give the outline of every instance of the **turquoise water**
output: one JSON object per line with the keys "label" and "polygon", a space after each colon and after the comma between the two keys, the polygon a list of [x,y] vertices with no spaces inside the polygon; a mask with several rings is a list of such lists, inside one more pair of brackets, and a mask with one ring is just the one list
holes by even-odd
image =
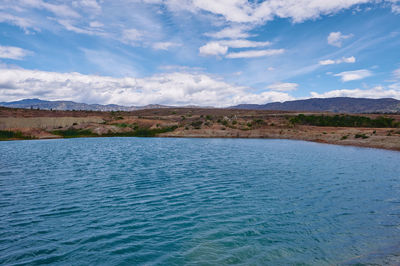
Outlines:
{"label": "turquoise water", "polygon": [[295,264],[328,265],[344,263],[395,263],[399,253],[400,233],[400,152],[348,147],[284,140],[127,138],[78,139],[0,142],[0,264],[39,264],[50,263],[64,265],[219,265],[230,264],[259,265],[288,265]]}

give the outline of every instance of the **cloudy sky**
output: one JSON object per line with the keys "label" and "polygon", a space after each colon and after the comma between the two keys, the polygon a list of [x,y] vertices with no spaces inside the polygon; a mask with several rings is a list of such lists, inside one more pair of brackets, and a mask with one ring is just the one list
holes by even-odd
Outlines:
{"label": "cloudy sky", "polygon": [[10,101],[28,98],[37,98],[49,100],[69,100],[90,103],[133,105],[159,104],[178,105],[227,106],[243,103],[263,103],[313,97],[329,97],[344,96],[377,98],[390,97],[400,99],[400,0],[253,0],[4,0],[0,0],[0,101]]}

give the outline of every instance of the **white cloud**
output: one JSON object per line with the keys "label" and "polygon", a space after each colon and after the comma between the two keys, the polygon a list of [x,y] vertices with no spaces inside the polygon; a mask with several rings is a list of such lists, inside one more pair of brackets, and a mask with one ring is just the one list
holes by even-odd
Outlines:
{"label": "white cloud", "polygon": [[250,48],[261,47],[270,46],[271,44],[271,43],[267,41],[265,42],[252,41],[240,39],[236,39],[238,40],[230,40],[218,41],[219,44],[227,46],[231,48]]}
{"label": "white cloud", "polygon": [[212,0],[167,0],[175,9],[179,8],[188,10],[194,12],[201,10],[209,12],[216,15],[222,16],[226,21],[238,23],[247,23],[260,24],[272,20],[276,17],[283,18],[288,18],[297,23],[302,22],[306,20],[319,18],[320,16],[334,14],[342,10],[350,8],[362,4],[375,2],[375,0],[332,0],[328,1],[314,0],[272,0],[260,2],[250,2],[246,0],[222,0],[218,1]]}
{"label": "white cloud", "polygon": [[17,60],[21,60],[26,56],[32,53],[32,52],[18,47],[8,46],[0,46],[0,58],[11,59]]}
{"label": "white cloud", "polygon": [[77,18],[81,17],[79,13],[74,10],[67,5],[61,4],[56,4],[45,2],[41,0],[20,0],[22,6],[36,8],[40,9],[44,9],[51,12],[59,17],[68,17]]}
{"label": "white cloud", "polygon": [[137,29],[131,28],[133,29],[127,29],[123,30],[122,35],[121,41],[125,43],[130,45],[134,45],[134,46],[138,44],[138,41],[142,40],[143,34],[139,31]]}
{"label": "white cloud", "polygon": [[[229,48],[250,48],[263,47],[271,45],[271,43],[267,41],[265,42],[252,41],[248,40],[238,39],[236,40],[228,40],[212,41],[201,47],[199,49],[201,55],[225,55],[228,51]],[[226,57],[231,58],[235,58],[235,56],[240,56],[239,53],[231,53]],[[256,56],[246,56],[249,57],[256,57],[261,56],[263,55],[260,55]],[[258,52],[260,51],[252,51],[252,52]],[[247,53],[251,51],[245,51],[247,52]]]}
{"label": "white cloud", "polygon": [[356,62],[356,58],[353,56],[351,57],[344,57],[340,60],[339,60],[336,62],[343,63],[341,62],[346,63],[354,63]]}
{"label": "white cloud", "polygon": [[396,14],[400,14],[400,6],[398,5],[392,5],[392,12]]}
{"label": "white cloud", "polygon": [[372,72],[368,70],[364,69],[360,69],[362,70],[348,71],[339,73],[334,75],[335,76],[341,77],[341,80],[344,82],[350,81],[359,80],[363,79],[372,75]]}
{"label": "white cloud", "polygon": [[241,39],[236,39],[238,40],[230,40],[212,41],[201,47],[199,49],[201,55],[225,55],[227,52],[229,48],[250,48],[263,47],[271,45],[271,43],[267,41],[268,42],[263,42],[253,41]]}
{"label": "white cloud", "polygon": [[228,47],[220,44],[221,43],[215,42],[211,42],[199,48],[199,51],[201,55],[224,55],[227,53],[228,49]]}
{"label": "white cloud", "polygon": [[39,31],[39,29],[33,25],[35,24],[31,19],[17,16],[9,14],[2,12],[0,12],[0,22],[5,22],[19,27],[24,30],[25,33],[29,33],[29,30],[27,29],[34,29],[35,31]]}
{"label": "white cloud", "polygon": [[102,9],[100,4],[95,0],[76,0],[72,2],[72,6],[77,7],[75,8],[86,9],[89,13],[96,14],[100,14]]}
{"label": "white cloud", "polygon": [[337,61],[333,60],[327,59],[329,60],[323,60],[319,61],[319,64],[322,65],[329,65],[337,63],[335,62]]}
{"label": "white cloud", "polygon": [[267,49],[265,50],[251,50],[238,52],[234,52],[227,54],[226,58],[232,58],[230,59],[239,58],[251,58],[269,56],[278,55],[283,53],[286,51],[283,49]]}
{"label": "white cloud", "polygon": [[264,103],[272,101],[282,101],[294,99],[288,93],[273,91],[265,91],[258,93],[253,93],[251,89],[247,87],[232,85],[221,80],[205,74],[183,73],[176,72],[157,75],[144,78],[115,78],[106,76],[90,75],[85,75],[78,73],[61,73],[20,69],[1,69],[0,74],[0,98],[5,101],[9,101],[27,98],[38,98],[50,100],[71,100],[81,102],[108,104],[112,103],[126,105],[164,104],[181,106],[186,105],[216,106],[221,107],[230,106],[242,103]]}
{"label": "white cloud", "polygon": [[93,35],[106,36],[108,35],[99,29],[99,27],[94,27],[91,23],[89,28],[80,27],[73,25],[74,23],[74,21],[69,19],[57,19],[56,21],[66,29],[66,30],[81,34]]}
{"label": "white cloud", "polygon": [[381,86],[379,86],[369,89],[348,89],[334,90],[323,93],[321,93],[311,92],[311,96],[314,98],[320,98],[341,97],[345,97],[366,98],[376,98],[374,99],[383,98],[393,98],[400,99],[400,88],[396,89],[392,88],[390,89],[386,89]]}
{"label": "white cloud", "polygon": [[319,61],[319,64],[322,65],[341,64],[339,63],[354,63],[356,62],[356,58],[353,56],[349,57],[344,57],[341,59],[333,60],[329,59],[327,60],[323,60]]}
{"label": "white cloud", "polygon": [[393,77],[396,79],[400,79],[400,68],[395,70],[392,72]]}
{"label": "white cloud", "polygon": [[267,88],[271,90],[278,91],[293,91],[297,90],[299,85],[296,83],[279,83],[279,82],[268,86]]}
{"label": "white cloud", "polygon": [[344,35],[340,32],[332,32],[328,35],[327,40],[328,44],[333,45],[331,46],[341,47],[342,45],[343,40],[350,38],[353,36],[352,34]]}
{"label": "white cloud", "polygon": [[246,32],[244,31],[248,30],[248,27],[241,26],[237,26],[235,27],[231,27],[225,28],[217,32],[209,33],[205,33],[206,36],[215,38],[220,39],[227,38],[231,39],[235,39],[248,38],[252,36]]}
{"label": "white cloud", "polygon": [[400,82],[396,83],[395,83],[388,86],[390,89],[396,90],[400,91]]}
{"label": "white cloud", "polygon": [[158,50],[168,50],[173,47],[178,47],[183,45],[179,43],[169,42],[157,42],[152,45],[153,49]]}
{"label": "white cloud", "polygon": [[98,21],[92,21],[89,23],[90,27],[92,27],[97,28],[105,26],[104,25],[104,24]]}

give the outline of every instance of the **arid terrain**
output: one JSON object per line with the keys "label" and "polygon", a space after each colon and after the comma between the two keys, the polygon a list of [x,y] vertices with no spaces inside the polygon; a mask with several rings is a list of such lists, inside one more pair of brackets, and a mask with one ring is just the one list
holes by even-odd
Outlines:
{"label": "arid terrain", "polygon": [[[174,108],[156,109],[150,109],[127,112],[58,111],[0,108],[0,140],[65,138],[78,137],[100,137],[127,136],[150,137],[154,136],[163,137],[230,138],[260,138],[293,139],[344,145],[349,145],[396,150],[400,151],[400,115],[361,114],[341,115],[331,113],[272,111],[228,109]],[[328,123],[322,125],[313,125],[314,121],[329,118],[335,116],[342,121],[352,119],[365,121],[359,125],[343,126],[337,122],[334,127]],[[302,118],[301,113],[307,118],[311,116],[315,118],[312,122],[305,122],[295,118]]]}

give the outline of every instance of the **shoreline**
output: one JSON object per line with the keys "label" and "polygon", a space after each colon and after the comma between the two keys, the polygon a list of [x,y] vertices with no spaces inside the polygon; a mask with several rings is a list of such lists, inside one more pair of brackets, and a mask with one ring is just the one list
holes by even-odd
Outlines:
{"label": "shoreline", "polygon": [[255,139],[278,140],[288,140],[309,142],[313,143],[331,145],[352,147],[370,149],[375,149],[391,151],[400,152],[400,148],[396,148],[384,147],[362,144],[354,143],[340,143],[330,142],[323,140],[308,140],[297,138],[293,138],[283,137],[279,138],[257,137],[236,137],[224,136],[226,137],[218,136],[157,136],[151,137],[129,136],[104,136],[98,135],[100,136],[86,136],[69,138],[59,137],[42,138],[20,139],[14,139],[0,140],[0,142],[22,141],[26,141],[55,140],[69,139],[94,138],[165,138],[188,139]]}

